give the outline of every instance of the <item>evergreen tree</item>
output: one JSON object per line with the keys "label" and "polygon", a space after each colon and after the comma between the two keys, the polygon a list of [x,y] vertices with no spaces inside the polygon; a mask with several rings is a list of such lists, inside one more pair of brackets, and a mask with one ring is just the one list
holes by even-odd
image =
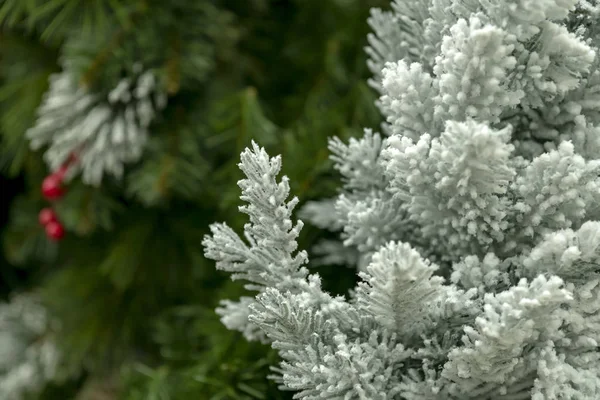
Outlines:
{"label": "evergreen tree", "polygon": [[[229,211],[236,202],[237,155],[254,139],[294,161],[285,172],[295,180],[294,190],[306,199],[335,194],[335,183],[325,149],[328,135],[335,134],[347,138],[381,120],[366,80],[369,73],[363,58],[369,7],[383,4],[376,0],[251,0],[247,1],[199,0],[0,0],[0,169],[2,173],[2,249],[0,259],[0,398],[11,392],[9,399],[162,399],[278,399],[291,397],[265,378],[280,356],[261,343],[247,343],[221,325],[214,311],[219,299],[240,296],[244,289],[216,271],[202,253],[201,242],[213,218],[227,219],[240,229],[244,222]],[[315,229],[300,239],[307,246],[322,235]],[[29,306],[36,318],[20,311]]]}
{"label": "evergreen tree", "polygon": [[328,294],[319,275],[307,269],[308,254],[297,243],[303,223],[292,218],[298,199],[288,200],[291,178],[279,178],[282,157],[271,157],[256,143],[242,152],[239,166],[246,176],[239,183],[245,205],[240,210],[249,216],[242,238],[227,224],[215,224],[204,241],[206,257],[216,260],[216,268],[233,273],[233,279],[243,279],[256,295],[224,302],[218,310],[226,327],[243,332],[247,339],[269,341],[283,359],[275,377],[299,399],[413,399],[496,399],[596,399],[600,397],[599,317],[600,313],[600,205],[599,110],[600,5],[594,0],[394,0],[391,11],[373,10],[370,21],[374,32],[369,38],[369,64],[374,75],[370,83],[381,94],[377,104],[386,121],[380,134],[367,130],[361,139],[330,140],[331,157],[344,182],[335,199],[310,204],[302,213],[321,227],[339,232],[339,242],[330,241],[320,247],[327,259],[355,263],[360,281],[345,297]]}

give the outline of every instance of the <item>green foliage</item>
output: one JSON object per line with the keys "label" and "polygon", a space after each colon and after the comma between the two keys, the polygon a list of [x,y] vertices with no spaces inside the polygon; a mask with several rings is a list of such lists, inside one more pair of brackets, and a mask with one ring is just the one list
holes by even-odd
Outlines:
{"label": "green foliage", "polygon": [[[236,182],[240,177],[237,156],[253,139],[286,157],[285,173],[293,179],[293,190],[305,200],[335,193],[335,184],[325,150],[328,136],[350,137],[359,133],[363,126],[376,126],[381,119],[373,103],[375,96],[365,83],[368,72],[363,51],[369,9],[386,1],[254,0],[247,1],[145,0],[1,0],[0,9],[0,172],[24,182],[11,197],[8,223],[0,231],[3,257],[9,264],[0,264],[1,276],[24,275],[24,280],[11,280],[11,290],[39,287],[48,307],[61,322],[59,346],[66,352],[65,368],[70,380],[49,385],[40,398],[109,399],[139,400],[144,399],[290,399],[292,394],[278,390],[277,383],[266,379],[279,356],[260,343],[249,344],[223,326],[214,311],[219,299],[244,295],[243,287],[231,284],[202,256],[200,243],[213,219],[228,219],[235,228],[245,223],[231,211],[238,203]],[[48,171],[41,153],[29,151],[25,132],[35,124],[36,113],[52,74],[67,71],[78,85],[103,103],[119,81],[135,72],[138,64],[155,74],[169,102],[149,127],[148,139],[140,159],[127,165],[122,179],[104,178],[100,187],[89,187],[76,176],[67,185],[67,194],[52,205],[68,234],[60,243],[49,242],[37,220],[38,210],[48,205],[38,189]],[[322,235],[308,227],[297,241],[307,247]],[[340,293],[353,283],[353,275],[338,280]]]}
{"label": "green foliage", "polygon": [[192,398],[202,392],[203,399],[211,400],[226,399],[236,400],[281,399],[291,399],[291,394],[278,391],[276,385],[263,379],[269,372],[270,365],[278,359],[274,351],[265,352],[263,346],[254,343],[240,342],[238,335],[226,330],[211,309],[192,306],[182,306],[171,310],[158,318],[154,324],[153,337],[161,350],[161,354],[169,363],[154,367],[139,363],[127,366],[122,372],[124,383],[130,389],[123,399],[132,400],[159,399],[163,400]]}
{"label": "green foliage", "polygon": [[114,87],[123,76],[138,63],[146,69],[152,69],[158,72],[166,89],[173,95],[181,89],[190,91],[202,89],[198,84],[203,82],[218,62],[225,58],[220,55],[230,53],[238,35],[232,14],[218,8],[209,2],[191,2],[187,0],[178,0],[167,2],[151,1],[132,1],[123,12],[110,15],[109,24],[101,31],[84,31],[76,35],[69,35],[65,42],[64,59],[73,64],[77,78],[85,85],[102,91]]}
{"label": "green foliage", "polygon": [[56,56],[54,49],[43,46],[38,43],[32,38],[8,33],[0,32],[0,84],[0,170],[10,176],[16,176],[24,165],[28,156],[28,144],[24,136],[25,131],[30,125],[34,117],[36,109],[42,97],[48,86],[48,77],[56,68],[53,61]]}
{"label": "green foliage", "polygon": [[2,24],[10,28],[17,27],[36,34],[44,42],[63,40],[71,31],[78,31],[83,33],[103,31],[107,26],[111,15],[115,15],[121,22],[126,23],[127,5],[139,4],[143,2],[131,2],[124,0],[93,0],[89,1],[69,0],[4,0],[0,9],[0,20]]}

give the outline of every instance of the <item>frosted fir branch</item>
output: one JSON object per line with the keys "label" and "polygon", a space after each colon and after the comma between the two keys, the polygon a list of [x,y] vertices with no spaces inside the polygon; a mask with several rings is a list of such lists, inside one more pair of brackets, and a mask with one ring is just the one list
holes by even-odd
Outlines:
{"label": "frosted fir branch", "polygon": [[266,336],[260,328],[254,324],[249,324],[248,321],[252,311],[250,306],[255,303],[255,299],[252,297],[242,296],[238,302],[224,300],[221,302],[221,306],[216,309],[216,313],[221,316],[221,321],[228,329],[242,332],[245,338],[250,341],[259,341],[263,343],[268,343]]}
{"label": "frosted fir branch", "polygon": [[597,0],[580,0],[577,4],[575,9],[569,16],[567,23],[567,25],[587,39],[594,40],[598,38],[598,34],[600,31],[599,27],[594,23],[600,15],[600,5]]}
{"label": "frosted fir branch", "polygon": [[[299,398],[326,398],[334,394],[381,396],[385,393],[400,393],[404,386],[375,386],[372,380],[364,381],[350,391],[348,384],[332,387],[331,370],[325,368],[326,375],[314,375],[314,368],[326,357],[333,357],[335,338],[350,338],[357,345],[364,346],[367,332],[389,333],[388,321],[382,313],[366,313],[339,298],[330,298],[321,291],[319,277],[312,275],[306,280],[295,280],[294,293],[282,292],[278,287],[293,288],[284,282],[261,292],[256,303],[246,302],[251,311],[247,319],[262,329],[287,361],[282,366],[282,379],[288,388],[299,390]],[[476,395],[522,395],[534,385],[530,366],[538,353],[525,351],[527,345],[541,333],[557,341],[565,339],[565,333],[558,329],[563,325],[556,320],[566,320],[560,309],[553,314],[546,309],[535,314],[535,318],[526,324],[527,330],[520,331],[524,326],[518,321],[523,312],[518,308],[537,304],[541,299],[548,302],[550,294],[563,295],[562,300],[551,304],[565,303],[572,299],[568,293],[559,288],[563,281],[555,277],[546,282],[543,277],[538,277],[529,287],[524,281],[496,297],[485,294],[485,310],[488,320],[476,318],[477,302],[465,307],[473,293],[464,296],[455,290],[440,290],[433,307],[420,308],[419,317],[432,322],[422,325],[422,331],[428,331],[427,327],[450,322],[455,328],[441,328],[448,332],[467,325],[466,348],[480,336],[487,338],[491,346],[497,346],[498,357],[503,357],[510,343],[495,344],[499,337],[521,337],[523,341],[513,344],[525,354],[522,362],[511,366],[501,382],[481,377],[480,372],[474,382],[466,382],[461,375],[448,375],[435,384],[458,399],[466,392]],[[269,219],[259,217],[265,205],[277,206],[263,200],[279,187],[275,180],[265,179],[269,174],[250,173],[258,168],[246,168],[246,174],[261,185],[241,184],[242,189],[251,188],[255,195],[245,196],[253,207],[245,208],[250,213],[255,213],[251,220],[260,223]],[[384,263],[374,256],[363,278],[366,282],[375,283],[373,287],[382,287],[400,278],[401,274],[391,272],[381,278],[375,272],[378,264],[382,270],[396,263],[398,257],[391,257]],[[280,167],[255,147],[252,162],[260,161],[264,170],[276,175]],[[381,296],[377,302],[383,309],[395,311],[396,295]],[[446,343],[447,354],[452,354],[452,342],[445,339],[443,332],[430,336],[429,343]],[[443,360],[443,353],[420,350],[418,354],[426,364],[434,359]],[[238,255],[230,251],[228,257],[221,256],[221,261],[242,260],[247,247],[242,246]],[[516,300],[514,313],[500,305],[509,303]],[[494,330],[509,329],[514,325],[510,334],[493,334]],[[287,198],[288,188],[284,185],[279,198],[283,201]],[[469,321],[474,319],[480,330],[468,329]],[[231,244],[242,240],[229,231]],[[501,315],[504,322],[498,327],[496,315]],[[248,240],[258,244],[258,240],[248,234]],[[321,301],[315,301],[315,294],[319,294]],[[353,371],[347,371],[344,376],[351,376]],[[484,362],[489,353],[478,360]],[[519,381],[524,375],[529,380]],[[360,305],[361,293],[356,299]],[[342,382],[341,378],[336,378],[334,382]],[[472,352],[465,350],[469,358]],[[284,220],[287,214],[281,213]]]}
{"label": "frosted fir branch", "polygon": [[358,190],[365,190],[383,188],[386,183],[383,176],[379,159],[383,142],[381,136],[377,133],[374,134],[371,129],[366,129],[363,138],[357,139],[351,138],[348,144],[343,143],[339,138],[335,137],[329,140],[329,149],[331,153],[330,159],[334,162],[334,169],[338,170],[343,178],[344,188],[349,191]]}
{"label": "frosted fir branch", "polygon": [[297,354],[313,341],[318,340],[314,343],[327,343],[331,341],[337,330],[335,321],[327,321],[320,310],[315,309],[310,300],[303,294],[282,293],[274,288],[269,288],[257,297],[257,304],[252,306],[253,312],[250,320],[264,331],[273,342],[273,347],[281,350],[285,353],[290,353],[285,357],[289,360],[301,361],[302,357]]}
{"label": "frosted fir branch", "polygon": [[438,267],[421,258],[419,253],[406,244],[391,242],[375,253],[365,272],[358,274],[364,281],[358,285],[356,293],[357,306],[362,313],[370,315],[383,327],[392,332],[397,333],[400,339],[410,339],[423,333],[431,328],[430,303],[434,302],[441,294],[442,277],[432,275]]}
{"label": "frosted fir branch", "polygon": [[539,360],[537,364],[537,376],[533,385],[533,389],[531,393],[531,399],[536,400],[570,398],[588,398],[590,393],[597,393],[600,389],[600,383],[597,379],[596,374],[583,368],[579,368],[572,365],[566,361],[566,355],[557,352],[552,342],[548,342],[545,347],[540,350]]}
{"label": "frosted fir branch", "polygon": [[148,71],[125,78],[105,96],[80,86],[68,65],[61,73],[51,76],[49,89],[37,113],[38,118],[34,126],[28,130],[26,134],[34,151],[47,146],[44,157],[51,170],[58,170],[74,153],[79,161],[69,169],[68,179],[81,172],[83,182],[98,186],[107,173],[121,179],[126,164],[134,162],[140,159],[147,141],[150,124],[156,119],[157,113],[166,106],[166,96],[159,86],[153,73]]}
{"label": "frosted fir branch", "polygon": [[[560,21],[566,18],[578,2],[578,0],[511,0],[507,1],[499,0],[480,0],[476,2],[481,5],[481,9],[495,25],[503,27],[508,31],[517,34],[526,40],[539,32],[539,26],[547,21]],[[469,10],[473,12],[477,10]]]}
{"label": "frosted fir branch", "polygon": [[517,213],[515,228],[511,236],[514,241],[528,242],[526,238],[532,238],[549,233],[555,230],[570,228],[577,228],[586,218],[588,209],[595,210],[600,199],[600,179],[597,175],[600,171],[600,161],[596,160],[587,161],[582,157],[574,152],[574,146],[568,142],[563,142],[557,150],[546,153],[533,160],[514,182],[511,186],[516,195],[514,209]]}
{"label": "frosted fir branch", "polygon": [[[575,339],[565,340],[558,344],[560,353],[565,355],[565,360],[575,367],[585,370],[588,373],[597,371],[597,366],[600,361],[600,355],[598,351],[598,345],[600,342],[600,279],[596,278],[585,282],[580,281],[573,284],[571,283],[566,286],[573,294],[574,299],[567,315],[569,336]],[[596,384],[600,386],[600,379],[596,376]]]}
{"label": "frosted fir branch", "polygon": [[577,87],[562,95],[557,95],[546,101],[543,107],[533,109],[528,107],[508,113],[503,116],[504,122],[512,124],[518,136],[513,139],[516,149],[516,153],[528,159],[532,159],[547,151],[556,150],[559,144],[566,141],[571,141],[575,148],[575,152],[587,159],[594,159],[600,147],[600,138],[598,134],[600,119],[600,98],[598,94],[600,86],[600,72],[597,68],[600,64],[600,59],[596,56],[589,68],[590,72],[582,76]]}
{"label": "frosted fir branch", "polygon": [[[562,21],[574,10],[578,0],[567,0],[563,1],[549,0],[540,1],[532,0],[477,0],[465,1],[439,0],[413,1],[393,0],[391,11],[373,10],[368,22],[374,33],[368,36],[369,45],[366,50],[369,59],[368,64],[375,77],[372,81],[373,86],[378,87],[381,79],[379,74],[386,62],[393,62],[404,60],[409,64],[413,62],[420,62],[426,71],[431,71],[435,58],[439,53],[443,38],[448,35],[451,26],[461,19],[467,20],[474,14],[485,22],[499,27],[524,42],[529,41],[531,37],[539,33],[545,21]],[[593,7],[588,7],[590,13]]]}
{"label": "frosted fir branch", "polygon": [[587,221],[576,231],[569,229],[560,230],[546,235],[543,239],[521,262],[522,267],[519,271],[523,276],[528,277],[544,272],[559,276],[572,282],[586,280],[596,277],[600,277],[600,221]]}
{"label": "frosted fir branch", "polygon": [[403,240],[409,234],[417,236],[417,232],[413,231],[415,227],[410,221],[405,205],[400,201],[395,200],[391,194],[384,191],[369,191],[355,195],[341,194],[336,203],[336,210],[344,226],[341,236],[344,245],[355,247],[362,253],[370,253],[391,240]]}
{"label": "frosted fir branch", "polygon": [[304,224],[300,221],[294,226],[291,219],[292,212],[299,200],[295,198],[286,203],[289,192],[289,185],[287,177],[283,177],[280,183],[276,180],[281,168],[281,157],[270,158],[264,150],[254,142],[251,149],[247,149],[242,153],[239,167],[247,177],[237,183],[242,190],[242,200],[248,203],[239,209],[250,217],[250,222],[244,226],[244,234],[247,244],[230,228],[224,224],[215,224],[211,226],[212,236],[206,236],[203,242],[206,257],[217,261],[217,269],[235,273],[232,278],[250,281],[249,290],[259,290],[271,286],[278,286],[285,282],[291,282],[305,279],[309,273],[302,265],[307,262],[307,253],[301,250],[295,255],[291,255],[297,248],[297,238]]}
{"label": "frosted fir branch", "polygon": [[562,94],[576,88],[580,83],[582,78],[590,72],[590,68],[593,64],[596,55],[592,48],[573,32],[568,32],[567,27],[547,22],[543,27],[540,46],[541,49],[552,62],[550,62],[545,72],[546,79],[552,82],[556,85],[556,93]]}
{"label": "frosted fir branch", "polygon": [[[399,209],[379,199],[386,196],[387,177],[382,173],[381,152],[384,141],[381,136],[369,129],[365,129],[365,136],[358,140],[352,138],[347,145],[335,137],[328,142],[334,167],[342,175],[343,191],[338,198],[319,206],[315,202],[306,204],[303,214],[314,224],[318,226],[326,225],[331,230],[343,230],[342,234],[343,244],[348,247],[347,251],[350,258],[339,253],[344,250],[331,244],[329,253],[323,245],[317,250],[324,258],[338,263],[342,260],[356,260],[351,263],[364,267],[368,264],[369,256],[357,257],[353,255],[354,248],[361,252],[370,252],[390,240],[404,240],[402,233],[412,229],[411,224],[406,221]],[[340,249],[337,255],[333,253]],[[377,239],[372,238],[379,235]]]}
{"label": "frosted fir branch", "polygon": [[383,11],[376,8],[371,10],[371,14],[367,21],[373,32],[367,35],[369,45],[364,49],[369,57],[367,64],[374,75],[374,79],[369,80],[369,84],[376,89],[381,90],[380,82],[381,78],[381,72],[387,63],[405,59],[418,60],[424,41],[423,24],[428,15],[427,2],[408,2],[396,0],[392,4],[392,11]]}
{"label": "frosted fir branch", "polygon": [[484,257],[480,258],[474,255],[468,256],[459,262],[452,265],[451,281],[455,284],[467,289],[476,288],[481,295],[492,290],[504,289],[510,286],[512,281],[512,274],[511,269],[513,265],[509,259],[501,260],[493,253],[487,253]]}
{"label": "frosted fir branch", "polygon": [[[549,138],[556,141],[571,141],[575,148],[575,152],[587,159],[595,159],[600,149],[600,72],[598,68],[600,64],[600,57],[596,56],[590,68],[590,73],[584,76],[577,87],[562,96],[557,96],[552,102],[537,113],[529,112],[527,117],[539,128],[531,131],[532,136],[539,138]],[[555,146],[547,149],[555,149]]]}
{"label": "frosted fir branch", "polygon": [[[526,48],[523,44],[517,47],[520,51],[516,58],[519,62],[516,68],[508,74],[511,90],[522,90],[525,94],[520,103],[520,107],[525,110],[543,108],[545,104],[559,96],[563,96],[578,86],[583,78],[590,72],[595,56],[595,51],[579,37],[567,31],[566,27],[547,21],[538,28],[538,32],[533,48]],[[563,57],[568,53],[568,58]]]}
{"label": "frosted fir branch", "polygon": [[[374,12],[370,21],[377,35],[370,37],[371,66],[383,66],[376,86],[382,95],[378,104],[387,120],[386,131],[392,135],[381,142],[369,133],[346,144],[334,139],[330,144],[336,166],[345,180],[333,210],[327,202],[332,217],[323,225],[338,229],[344,245],[357,254],[362,282],[350,294],[349,300],[324,294],[317,274],[290,280],[280,275],[267,289],[269,259],[256,276],[257,302],[244,304],[228,322],[235,324],[248,316],[279,349],[284,359],[281,381],[300,398],[357,399],[510,400],[548,397],[557,400],[562,396],[593,399],[599,396],[600,290],[596,256],[600,240],[595,222],[600,218],[597,148],[598,117],[600,110],[596,97],[598,72],[595,10],[576,0],[482,0],[396,1],[391,12]],[[249,246],[231,232],[223,230],[223,237],[231,236],[230,247],[221,242],[222,260],[242,276],[253,268],[250,248],[271,233],[264,229],[248,237]],[[373,339],[386,338],[411,354],[391,360],[389,344],[378,354]],[[364,371],[365,364],[385,373],[387,384]],[[252,178],[268,194],[275,183]],[[265,200],[245,196],[257,209]],[[284,253],[282,268],[292,272]],[[295,251],[271,239],[264,242]],[[329,248],[339,256],[339,244]]]}
{"label": "frosted fir branch", "polygon": [[368,336],[368,340],[351,339],[340,331],[335,319],[329,319],[321,312],[311,307],[305,295],[284,295],[275,289],[269,289],[258,298],[261,307],[255,306],[256,314],[251,317],[252,321],[259,325],[273,341],[273,347],[279,349],[284,361],[281,365],[282,380],[287,387],[299,391],[294,397],[309,400],[353,398],[360,399],[391,399],[399,392],[399,383],[396,370],[413,353],[395,341],[395,337],[373,331]]}
{"label": "frosted fir branch", "polygon": [[459,121],[469,118],[479,121],[487,121],[490,125],[500,122],[500,116],[504,110],[518,105],[524,94],[521,90],[509,90],[506,86],[508,72],[515,68],[517,61],[512,54],[515,47],[507,37],[506,31],[498,27],[486,25],[477,17],[472,17],[468,20],[459,19],[450,29],[449,35],[443,38],[440,55],[436,59],[433,71],[437,79],[438,94],[433,100],[436,105],[434,116],[438,126],[443,128],[439,121],[452,120]]}
{"label": "frosted fir branch", "polygon": [[[431,91],[440,95],[435,99],[418,89],[421,99],[412,107],[410,101],[396,103],[401,107],[418,109],[419,102],[433,102],[435,107],[423,107],[424,113],[391,111],[389,105],[384,107],[386,95],[392,94],[392,98],[400,98],[406,95],[385,89],[385,64],[381,58],[372,62],[384,72],[375,71],[377,86],[381,91],[380,107],[390,126],[398,125],[396,132],[404,126],[413,129],[409,123],[401,122],[402,118],[410,120],[410,115],[425,115],[428,121],[432,112],[436,112],[435,124],[416,134],[428,133],[437,137],[447,113],[458,121],[479,115],[483,121],[489,113],[493,123],[508,109],[517,105],[526,109],[542,107],[544,103],[573,90],[592,71],[595,51],[581,39],[559,24],[574,10],[577,0],[558,2],[551,0],[542,2],[532,1],[484,1],[456,2],[448,0],[423,2],[418,6],[410,2],[396,1],[398,11],[387,13],[376,12],[382,18],[370,19],[376,34],[381,30],[381,38],[373,37],[369,40],[375,44],[387,43],[387,49],[392,41],[387,38],[392,30],[392,21],[406,20],[402,25],[417,25],[425,28],[412,38],[419,41],[415,54],[404,53],[385,61],[400,65],[405,64],[412,71],[420,70],[421,79],[405,77],[394,81],[412,88],[422,85],[431,86]],[[396,27],[399,32],[391,36],[410,35],[410,30],[404,31]],[[373,46],[367,50],[370,55],[378,53]],[[397,42],[409,46],[409,40]]]}
{"label": "frosted fir branch", "polygon": [[50,335],[53,323],[50,317],[38,298],[34,295],[28,294],[21,294],[12,298],[8,303],[0,304],[0,398],[8,400],[26,400],[29,396],[38,394],[46,384],[57,377],[61,355]]}
{"label": "frosted fir branch", "polygon": [[[358,264],[361,269],[368,264],[372,252],[391,240],[406,240],[408,234],[413,237],[418,235],[415,225],[408,220],[404,206],[401,202],[396,201],[386,188],[389,183],[388,177],[383,173],[384,167],[381,156],[384,143],[380,135],[366,128],[364,137],[358,140],[352,139],[346,145],[337,138],[330,139],[329,146],[332,153],[331,159],[334,163],[334,167],[340,172],[343,178],[343,190],[332,205],[334,209],[329,218],[337,218],[337,223],[328,225],[335,226],[337,230],[342,230],[341,237],[351,253],[354,248],[363,254],[358,259]],[[334,258],[338,259],[341,257],[330,254]],[[319,254],[329,257],[326,252]]]}
{"label": "frosted fir branch", "polygon": [[382,94],[378,103],[379,109],[386,118],[388,129],[392,134],[406,136],[416,141],[425,132],[437,136],[436,122],[434,118],[434,112],[435,106],[434,99],[438,92],[433,79],[430,74],[424,71],[421,64],[413,63],[409,65],[403,61],[386,64],[382,71]]}
{"label": "frosted fir branch", "polygon": [[403,377],[403,381],[401,385],[401,398],[404,400],[443,400],[452,399],[452,397],[444,387],[436,369],[426,364],[424,364],[420,369],[414,368],[410,369],[407,374]]}
{"label": "frosted fir branch", "polygon": [[334,197],[334,198],[306,202],[299,211],[298,215],[301,219],[306,220],[313,225],[322,229],[326,229],[334,232],[339,231],[343,228],[343,224],[339,220],[335,204],[338,198]]}
{"label": "frosted fir branch", "polygon": [[540,340],[557,340],[565,334],[559,331],[565,318],[565,311],[560,308],[564,304],[568,304],[573,298],[572,294],[563,288],[563,281],[557,277],[547,279],[540,275],[529,283],[524,279],[515,286],[504,292],[494,295],[486,294],[483,316],[476,318],[475,327],[466,326],[463,341],[463,346],[450,350],[448,363],[444,367],[443,376],[452,382],[454,395],[467,395],[471,398],[477,393],[482,397],[493,393],[502,394],[502,388],[518,380],[519,376],[515,374],[520,363],[526,363],[527,354],[524,347]]}
{"label": "frosted fir branch", "polygon": [[509,143],[510,129],[495,131],[482,124],[470,121],[460,123],[449,121],[440,138],[431,139],[426,133],[416,144],[406,137],[395,136],[388,138],[388,146],[383,152],[383,158],[390,181],[389,190],[397,197],[406,202],[411,219],[417,222],[424,237],[431,241],[429,245],[455,259],[458,252],[462,255],[466,252],[479,253],[479,247],[503,240],[504,234],[509,225],[506,220],[510,204],[505,196],[508,185],[516,173],[510,159],[513,146]]}
{"label": "frosted fir branch", "polygon": [[[337,301],[321,290],[319,276],[309,276],[308,271],[304,264],[309,260],[306,251],[297,251],[297,238],[303,225],[302,221],[298,221],[294,227],[292,220],[292,213],[299,200],[295,197],[288,201],[289,189],[288,179],[284,176],[279,183],[277,177],[281,168],[281,157],[270,158],[263,148],[253,142],[251,149],[247,149],[242,153],[239,165],[246,177],[237,183],[242,190],[241,199],[248,203],[239,209],[249,216],[250,222],[244,225],[244,234],[245,242],[230,228],[225,224],[214,224],[210,227],[212,235],[204,237],[205,257],[215,260],[217,268],[232,273],[232,279],[242,279],[248,282],[245,287],[249,290],[261,292],[271,287],[296,293],[309,293],[310,303],[319,307],[326,307],[329,303]],[[254,302],[246,298],[240,303],[223,302],[218,311],[226,325],[243,332],[248,338],[261,339],[250,322],[248,310],[252,309]]]}
{"label": "frosted fir branch", "polygon": [[[453,286],[445,285],[443,277],[432,275],[439,268],[426,260],[408,244],[392,242],[375,253],[365,272],[358,273],[363,281],[358,284],[354,297],[359,314],[373,319],[378,325],[378,330],[392,333],[397,336],[400,342],[415,348],[413,358],[431,361],[444,362],[449,350],[456,346],[462,333],[463,324],[469,322],[479,314],[481,305],[476,299],[477,290],[473,289],[464,291]],[[444,343],[445,351],[426,351],[436,344]]]}

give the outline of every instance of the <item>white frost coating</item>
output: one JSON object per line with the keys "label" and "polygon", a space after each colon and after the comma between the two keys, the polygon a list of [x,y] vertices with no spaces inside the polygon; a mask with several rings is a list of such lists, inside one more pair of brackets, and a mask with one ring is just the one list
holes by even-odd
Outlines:
{"label": "white frost coating", "polygon": [[281,159],[271,158],[257,145],[242,154],[242,198],[250,218],[242,237],[223,225],[213,225],[213,235],[204,238],[205,254],[222,268],[251,283],[258,296],[222,307],[223,323],[257,340],[257,328],[281,355],[281,382],[303,400],[522,400],[600,399],[600,60],[600,8],[596,0],[394,0],[391,12],[373,11],[370,23],[375,33],[369,37],[373,85],[381,94],[378,104],[386,120],[387,137],[365,130],[364,136],[348,142],[331,139],[332,160],[344,183],[336,199],[308,205],[303,215],[340,234],[339,242],[324,242],[319,248],[327,260],[358,264],[360,282],[345,299],[324,293],[318,274],[308,274],[306,253],[295,251],[302,222],[295,222],[290,212],[298,200],[286,201],[289,190],[287,179],[277,180]]}
{"label": "white frost coating", "polygon": [[8,303],[0,304],[0,398],[4,400],[20,400],[25,399],[41,390],[47,382],[51,381],[56,375],[60,360],[59,351],[49,337],[50,320],[45,309],[34,295],[20,295],[15,297]]}
{"label": "white frost coating", "polygon": [[80,172],[84,182],[98,186],[107,173],[119,179],[123,174],[125,164],[137,161],[141,157],[149,134],[148,130],[157,113],[166,106],[166,96],[157,84],[155,75],[150,71],[122,79],[106,96],[91,92],[77,84],[68,67],[64,71],[51,77],[49,89],[39,110],[37,122],[27,133],[32,149],[37,149],[47,146],[44,157],[51,170],[56,170],[74,154],[78,161],[68,173],[69,178]]}

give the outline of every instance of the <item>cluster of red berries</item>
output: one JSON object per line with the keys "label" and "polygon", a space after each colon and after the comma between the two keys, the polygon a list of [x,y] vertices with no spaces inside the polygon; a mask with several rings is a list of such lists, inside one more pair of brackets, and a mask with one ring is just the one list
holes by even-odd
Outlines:
{"label": "cluster of red berries", "polygon": [[[43,196],[49,201],[55,201],[63,197],[67,190],[63,186],[65,176],[74,159],[72,158],[68,161],[55,172],[48,176],[43,180],[41,188]],[[62,239],[65,235],[65,231],[64,227],[59,220],[53,208],[47,207],[41,210],[38,217],[39,223],[44,226],[47,237],[52,240],[57,241]]]}
{"label": "cluster of red berries", "polygon": [[41,210],[39,214],[39,223],[44,226],[47,237],[53,240],[57,241],[63,238],[65,234],[65,231],[63,226],[58,219],[56,214],[54,210],[50,207],[46,207]]}
{"label": "cluster of red berries", "polygon": [[66,192],[63,186],[63,180],[70,164],[64,164],[60,169],[48,176],[43,180],[41,188],[43,196],[49,201],[53,201],[61,198]]}

